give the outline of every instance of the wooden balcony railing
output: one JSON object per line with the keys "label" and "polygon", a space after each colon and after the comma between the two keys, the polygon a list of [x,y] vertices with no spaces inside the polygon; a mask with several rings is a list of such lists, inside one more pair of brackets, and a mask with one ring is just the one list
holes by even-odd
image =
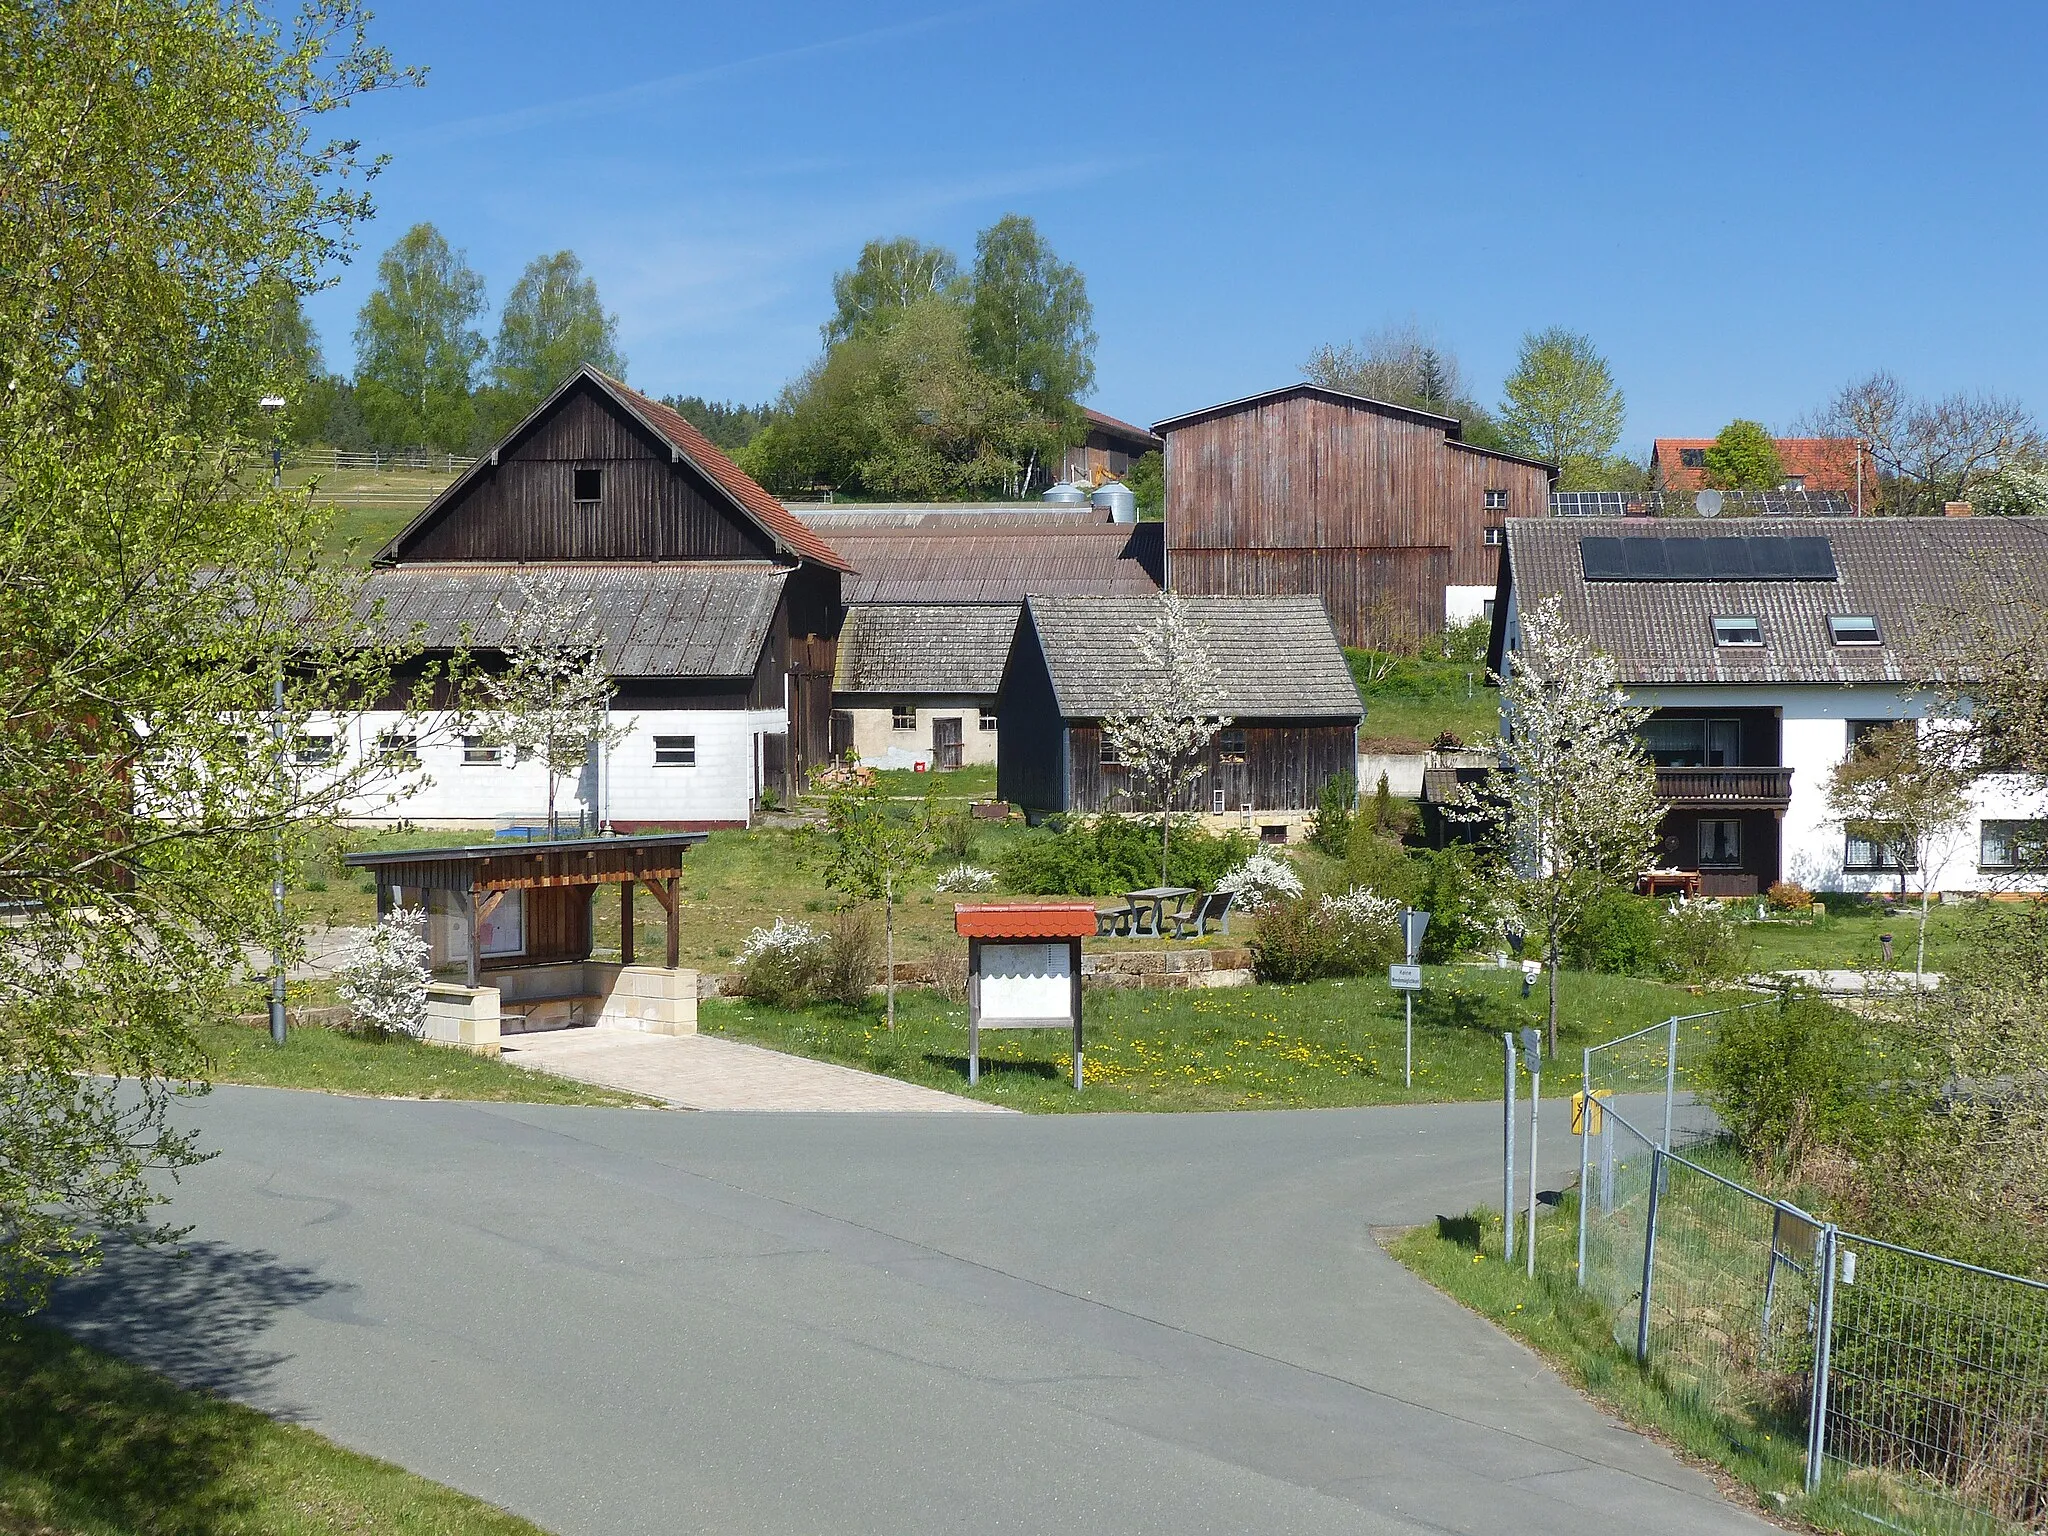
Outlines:
{"label": "wooden balcony railing", "polygon": [[1793,769],[1786,767],[1661,767],[1656,770],[1657,795],[1673,806],[1738,806],[1783,809],[1789,802]]}

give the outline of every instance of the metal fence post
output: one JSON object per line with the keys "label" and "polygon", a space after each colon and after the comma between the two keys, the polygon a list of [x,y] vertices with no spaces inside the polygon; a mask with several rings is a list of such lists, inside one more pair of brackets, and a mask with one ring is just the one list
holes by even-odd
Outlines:
{"label": "metal fence post", "polygon": [[1511,1261],[1514,1256],[1515,1232],[1514,1163],[1515,1123],[1516,1048],[1513,1032],[1504,1032],[1504,1199],[1503,1210],[1504,1232],[1504,1261]]}
{"label": "metal fence post", "polygon": [[1581,1102],[1579,1108],[1581,1149],[1578,1188],[1578,1221],[1576,1271],[1578,1289],[1586,1286],[1586,1266],[1590,1156],[1590,1142],[1594,1102],[1590,1075],[1592,1051],[1589,1046],[1583,1053]]}
{"label": "metal fence post", "polygon": [[1644,1247],[1636,1353],[1639,1364],[1646,1364],[1648,1357],[1655,1250],[1660,1191],[1662,1183],[1665,1148],[1657,1147],[1653,1151]]}
{"label": "metal fence post", "polygon": [[1829,1404],[1831,1345],[1837,1262],[1838,1229],[1831,1223],[1823,1225],[1817,1247],[1820,1276],[1817,1331],[1812,1370],[1809,1431],[1805,1489],[1810,1496],[1820,1487],[1826,1445],[1826,1422]]}
{"label": "metal fence post", "polygon": [[1678,1017],[1673,1015],[1668,1024],[1667,1057],[1662,1144],[1668,1151],[1672,1144],[1676,1065],[1678,1050]]}

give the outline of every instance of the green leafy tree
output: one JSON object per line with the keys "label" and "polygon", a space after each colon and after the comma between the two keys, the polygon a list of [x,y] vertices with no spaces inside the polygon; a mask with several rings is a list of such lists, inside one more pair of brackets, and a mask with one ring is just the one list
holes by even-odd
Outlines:
{"label": "green leafy tree", "polygon": [[623,377],[626,362],[617,345],[617,317],[604,311],[594,279],[587,276],[574,252],[563,250],[528,263],[504,304],[491,361],[492,390],[483,437],[493,441],[530,412],[578,368],[588,363],[615,377]]}
{"label": "green leafy tree", "polygon": [[973,356],[985,370],[1026,394],[1042,412],[1074,426],[1079,421],[1078,402],[1093,390],[1095,336],[1092,307],[1081,271],[1059,259],[1029,217],[1009,214],[979,234],[972,277],[971,338]]}
{"label": "green leafy tree", "polygon": [[1388,326],[1353,341],[1319,347],[1303,364],[1304,377],[1327,388],[1460,419],[1463,439],[1482,447],[1498,447],[1500,434],[1492,416],[1470,396],[1458,357],[1430,333],[1412,322]]}
{"label": "green leafy tree", "polygon": [[893,911],[896,887],[933,857],[937,844],[933,833],[934,805],[929,790],[920,813],[906,816],[886,796],[874,771],[851,763],[830,765],[813,775],[813,790],[824,799],[824,831],[812,847],[812,857],[821,869],[828,888],[856,902],[882,901],[884,908],[886,1018],[891,1032],[895,1022],[895,969],[893,939]]}
{"label": "green leafy tree", "polygon": [[828,346],[874,331],[887,329],[902,313],[918,303],[935,298],[961,300],[964,296],[957,258],[950,250],[906,237],[867,241],[854,268],[836,274],[833,281],[834,315],[821,330]]}
{"label": "green leafy tree", "polygon": [[[246,940],[291,952],[293,935],[272,922],[269,883],[280,858],[303,858],[346,804],[363,805],[387,767],[380,759],[301,766],[291,744],[312,722],[390,687],[391,656],[358,648],[352,580],[318,560],[319,517],[248,469],[270,440],[258,400],[303,385],[304,367],[279,362],[280,293],[318,287],[367,213],[356,146],[313,137],[326,115],[401,79],[351,0],[317,0],[279,17],[254,6],[82,2],[0,8],[6,106],[0,153],[0,319],[7,382],[0,405],[0,890],[16,907],[0,951],[0,1307],[35,1307],[52,1280],[93,1264],[104,1233],[165,1237],[150,1221],[157,1183],[201,1153],[167,1118],[173,1098],[209,1070],[192,1027],[246,1007]],[[286,705],[273,712],[272,689],[283,674]]]}
{"label": "green leafy tree", "polygon": [[716,446],[730,454],[742,449],[781,415],[774,401],[755,406],[728,401],[716,403],[697,396],[671,396],[663,397],[663,403],[675,410],[700,431]]}
{"label": "green leafy tree", "polygon": [[486,343],[474,324],[485,305],[483,280],[428,222],[407,231],[379,262],[377,285],[359,313],[355,334],[357,352],[356,389],[364,421],[381,444],[398,447],[422,444],[451,452],[471,445],[476,425],[473,388]]}
{"label": "green leafy tree", "polygon": [[1163,453],[1158,449],[1149,450],[1134,461],[1122,477],[1123,482],[1135,495],[1140,521],[1163,520],[1165,508],[1165,477]]}
{"label": "green leafy tree", "polygon": [[1867,733],[1831,772],[1825,790],[1830,813],[1849,834],[1881,848],[1899,876],[1899,899],[1905,901],[1909,873],[1917,873],[1921,884],[1921,906],[1915,976],[1924,970],[1927,910],[1942,867],[1952,856],[1973,815],[1967,793],[1968,775],[1960,754],[1940,738],[1946,733],[1931,725],[1924,735],[1917,722],[1906,719]]}
{"label": "green leafy tree", "polygon": [[1729,490],[1775,490],[1784,482],[1784,467],[1774,440],[1759,422],[1739,418],[1724,427],[1703,454],[1707,483],[1712,487]]}
{"label": "green leafy tree", "polygon": [[1499,422],[1502,438],[1511,449],[1559,465],[1559,489],[1595,488],[1623,430],[1625,401],[1608,364],[1586,336],[1556,327],[1525,336],[1514,368],[1504,384],[1504,402]]}

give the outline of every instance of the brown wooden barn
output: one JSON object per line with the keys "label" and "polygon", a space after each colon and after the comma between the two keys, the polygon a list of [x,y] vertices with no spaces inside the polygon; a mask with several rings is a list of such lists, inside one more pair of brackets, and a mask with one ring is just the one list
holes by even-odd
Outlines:
{"label": "brown wooden barn", "polygon": [[[1360,699],[1321,603],[1312,597],[1225,598],[1189,598],[1193,627],[1223,683],[1214,707],[1231,720],[1210,745],[1203,773],[1185,789],[1180,809],[1237,820],[1247,813],[1265,835],[1292,836],[1330,778],[1355,773]],[[1000,795],[1035,812],[1135,810],[1126,773],[1105,746],[1101,720],[1131,707],[1144,663],[1135,638],[1158,621],[1158,598],[1033,597],[1023,606],[998,705]]]}
{"label": "brown wooden barn", "polygon": [[1463,442],[1459,420],[1303,383],[1177,416],[1154,428],[1165,438],[1167,577],[1172,590],[1193,594],[1312,594],[1324,600],[1343,645],[1379,647],[1437,632],[1447,623],[1483,616],[1493,595],[1506,519],[1547,516],[1555,466]]}

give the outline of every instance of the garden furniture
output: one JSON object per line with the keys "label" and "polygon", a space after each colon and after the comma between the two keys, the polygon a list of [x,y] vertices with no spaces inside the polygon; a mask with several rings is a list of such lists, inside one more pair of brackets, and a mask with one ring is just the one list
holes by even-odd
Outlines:
{"label": "garden furniture", "polygon": [[1101,936],[1114,934],[1121,935],[1129,932],[1132,923],[1138,915],[1136,908],[1127,903],[1119,906],[1096,909],[1097,935]]}
{"label": "garden furniture", "polygon": [[[1132,934],[1163,937],[1166,919],[1165,904],[1169,899],[1179,903],[1187,897],[1197,894],[1194,888],[1161,886],[1126,892],[1132,907],[1140,909],[1132,925]],[[1150,907],[1150,928],[1143,925],[1143,909],[1148,903]]]}
{"label": "garden furniture", "polygon": [[1199,938],[1205,935],[1209,922],[1217,922],[1225,935],[1229,934],[1229,915],[1234,893],[1226,891],[1212,891],[1202,894],[1188,911],[1171,914],[1175,938]]}

